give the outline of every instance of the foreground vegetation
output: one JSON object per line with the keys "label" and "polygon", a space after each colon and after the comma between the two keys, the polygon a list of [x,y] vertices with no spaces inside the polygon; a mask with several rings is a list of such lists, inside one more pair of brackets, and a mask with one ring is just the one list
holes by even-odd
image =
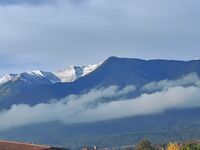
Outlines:
{"label": "foreground vegetation", "polygon": [[86,147],[81,150],[200,150],[200,141],[196,141],[180,142],[169,142],[171,143],[161,145],[157,144],[150,144],[152,143],[148,140],[144,139],[145,140],[142,140],[138,143],[136,145],[126,146],[119,148],[98,148],[95,146],[92,148],[90,148]]}
{"label": "foreground vegetation", "polygon": [[166,145],[153,145],[149,142],[151,141],[145,140],[143,140],[141,141],[137,144],[134,146],[129,146],[122,149],[125,150],[200,150],[200,141],[196,141],[182,142],[172,142]]}

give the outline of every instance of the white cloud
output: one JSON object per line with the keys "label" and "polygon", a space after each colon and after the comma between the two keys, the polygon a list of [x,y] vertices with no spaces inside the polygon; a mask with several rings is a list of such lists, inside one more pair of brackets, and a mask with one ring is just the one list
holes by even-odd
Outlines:
{"label": "white cloud", "polygon": [[[13,105],[11,109],[0,112],[0,130],[3,130],[15,127],[37,123],[42,123],[55,121],[59,121],[67,124],[76,123],[89,122],[93,122],[120,118],[132,116],[160,113],[165,111],[169,109],[180,109],[200,107],[200,103],[199,99],[200,95],[200,87],[198,83],[200,82],[199,78],[193,80],[194,75],[189,75],[186,77],[184,77],[178,80],[166,82],[167,89],[163,89],[160,91],[155,92],[151,94],[143,94],[137,98],[126,99],[126,94],[133,92],[136,88],[133,86],[128,86],[123,89],[113,86],[107,88],[95,89],[85,94],[78,96],[73,95],[65,98],[60,101],[53,101],[49,104],[45,104],[41,103],[32,107],[27,105]],[[182,87],[183,83],[193,83],[186,87]],[[162,81],[156,84],[164,83]],[[108,97],[110,101],[108,101]]]}
{"label": "white cloud", "polygon": [[115,86],[111,86],[107,88],[101,88],[97,90],[96,89],[92,90],[89,92],[80,96],[76,96],[74,95],[67,97],[64,99],[60,101],[51,102],[50,104],[39,104],[32,107],[23,104],[17,105],[13,105],[11,109],[9,110],[5,110],[0,113],[0,130],[2,129],[20,126],[34,123],[38,123],[55,121],[59,121],[71,123],[75,122],[69,119],[72,118],[77,115],[82,113],[88,109],[94,108],[95,107],[100,103],[106,103],[100,100],[104,100],[108,98],[112,98],[123,97],[128,93],[135,91],[135,87],[130,85],[121,90],[117,87]]}
{"label": "white cloud", "polygon": [[147,84],[142,87],[141,90],[145,92],[145,91],[148,92],[152,92],[157,91],[166,90],[173,87],[180,86],[190,86],[192,85],[200,87],[200,80],[199,76],[195,73],[191,73],[191,74],[184,76],[176,80],[164,80],[157,82],[154,81]]}
{"label": "white cloud", "polygon": [[115,101],[108,103],[102,104],[97,107],[92,109],[88,109],[80,114],[75,115],[72,119],[68,120],[63,121],[67,123],[72,122],[89,122],[105,120],[114,119],[133,116],[150,114],[159,113],[169,109],[190,108],[196,107],[200,107],[199,96],[200,98],[200,88],[194,87],[190,87],[186,88],[182,87],[174,87],[176,88],[171,88],[166,91],[158,92],[151,94],[145,94],[138,98],[134,99]]}

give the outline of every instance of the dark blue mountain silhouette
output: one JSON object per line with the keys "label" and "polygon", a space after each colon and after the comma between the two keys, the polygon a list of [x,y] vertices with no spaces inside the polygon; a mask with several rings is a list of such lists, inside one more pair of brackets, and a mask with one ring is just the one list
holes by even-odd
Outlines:
{"label": "dark blue mountain silhouette", "polygon": [[[137,59],[125,58],[109,57],[101,66],[91,73],[79,79],[74,82],[68,83],[59,83],[48,85],[40,85],[22,92],[18,93],[19,94],[9,96],[3,100],[1,104],[1,108],[7,108],[14,104],[18,104],[22,103],[32,105],[43,102],[47,102],[52,99],[58,99],[58,100],[71,94],[80,94],[86,92],[91,89],[96,88],[103,87],[107,87],[111,85],[116,85],[122,88],[128,85],[133,85],[139,88],[148,83],[154,81],[158,81],[166,79],[170,79],[171,80],[179,78],[190,73],[195,73],[200,76],[200,60],[185,61],[167,60],[145,60]],[[141,93],[136,93],[132,96],[136,96]]]}

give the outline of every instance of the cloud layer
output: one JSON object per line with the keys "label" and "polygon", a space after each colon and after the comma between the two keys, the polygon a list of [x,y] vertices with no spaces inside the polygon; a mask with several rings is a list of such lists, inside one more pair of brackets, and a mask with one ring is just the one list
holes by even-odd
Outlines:
{"label": "cloud layer", "polygon": [[174,80],[164,80],[157,82],[151,82],[147,84],[142,87],[141,91],[146,92],[152,92],[166,90],[173,87],[180,86],[187,87],[192,85],[195,86],[200,87],[200,82],[199,77],[196,73],[192,73],[186,76],[181,77],[180,79]]}
{"label": "cloud layer", "polygon": [[[200,38],[199,28],[200,24],[199,18],[200,12],[199,7],[200,1],[196,0],[170,0],[166,1],[154,0],[42,0],[43,4],[40,3],[39,0],[1,0],[0,3],[0,57],[6,57],[6,61],[0,64],[0,68],[5,73],[11,70],[15,72],[38,68],[39,69],[52,70],[72,64],[87,64],[100,62],[112,55],[124,57],[155,58],[180,59],[193,59],[200,55],[198,38]],[[92,56],[89,60],[87,56]]]}
{"label": "cloud layer", "polygon": [[[133,92],[136,88],[133,86],[128,86],[123,89],[119,89],[119,88],[115,86],[111,86],[107,88],[95,89],[91,91],[80,96],[73,95],[65,98],[60,101],[53,101],[47,105],[42,103],[31,107],[27,105],[13,105],[11,109],[0,112],[0,130],[3,130],[15,127],[32,124],[49,122],[58,121],[68,124],[74,123],[93,122],[113,119],[117,119],[125,117],[158,113],[164,112],[169,109],[180,109],[200,107],[200,103],[199,99],[200,95],[200,88],[199,84],[200,80],[197,75],[192,74],[184,77],[177,80],[171,81],[162,81],[154,84],[164,86],[163,82],[167,88],[162,89],[151,94],[142,94],[140,97],[128,99],[126,97],[127,94]],[[186,87],[185,83],[190,83]]]}

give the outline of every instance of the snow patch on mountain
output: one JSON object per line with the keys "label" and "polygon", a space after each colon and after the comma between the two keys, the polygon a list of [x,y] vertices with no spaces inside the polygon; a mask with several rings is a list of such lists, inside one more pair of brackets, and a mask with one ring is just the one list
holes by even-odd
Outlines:
{"label": "snow patch on mountain", "polygon": [[18,81],[29,84],[34,84],[32,85],[38,84],[36,85],[41,84],[49,84],[53,83],[60,82],[60,79],[52,73],[50,72],[45,72],[38,70],[34,70],[36,71],[30,71],[19,74],[10,74],[6,75],[0,79],[0,85],[3,85],[9,82],[13,82]]}
{"label": "snow patch on mountain", "polygon": [[65,69],[55,72],[46,72],[39,70],[28,71],[20,74],[10,74],[3,76],[5,77],[0,78],[0,86],[5,84],[9,82],[12,82],[20,80],[21,81],[28,84],[47,84],[61,82],[72,82],[78,79],[79,78],[84,76],[90,73],[96,69],[102,64],[100,62],[99,64],[84,66],[70,66],[65,68]]}
{"label": "snow patch on mountain", "polygon": [[40,78],[44,78],[47,79],[52,83],[56,83],[61,81],[59,78],[52,73],[50,72],[46,72],[39,70],[36,70],[32,71],[28,71],[27,73],[30,75],[36,76]]}
{"label": "snow patch on mountain", "polygon": [[12,80],[17,77],[17,74],[10,74],[6,75],[0,79],[0,85],[4,84]]}
{"label": "snow patch on mountain", "polygon": [[84,76],[90,73],[98,68],[101,64],[100,62],[99,64],[84,66],[70,66],[65,68],[65,69],[57,71],[58,72],[54,72],[54,73],[61,81],[62,82],[72,82],[78,79],[79,78]]}

